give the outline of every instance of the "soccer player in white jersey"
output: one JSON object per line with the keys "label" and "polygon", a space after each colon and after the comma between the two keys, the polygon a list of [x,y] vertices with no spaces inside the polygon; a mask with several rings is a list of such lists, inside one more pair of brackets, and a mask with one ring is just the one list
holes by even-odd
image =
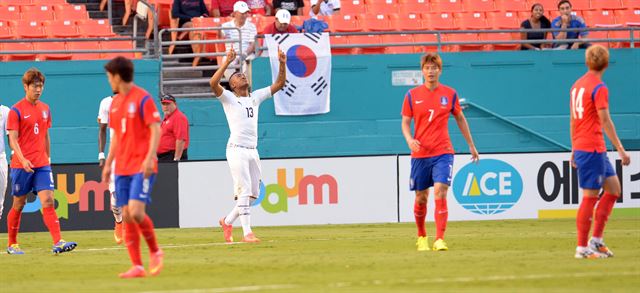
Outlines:
{"label": "soccer player in white jersey", "polygon": [[4,206],[5,194],[7,186],[7,180],[8,164],[6,159],[5,146],[6,128],[7,118],[9,114],[10,109],[6,106],[0,104],[0,218],[1,220]]}
{"label": "soccer player in white jersey", "polygon": [[[107,133],[110,107],[113,100],[113,96],[106,96],[100,103],[98,115],[99,133],[98,139],[99,151],[98,160],[99,158],[99,166],[103,168],[106,159],[104,151],[107,140]],[[122,221],[122,209],[116,205],[115,182],[114,172],[112,174],[109,183],[110,201],[111,209],[115,219],[114,237],[116,244],[121,244],[123,241],[123,234],[124,236]],[[113,135],[113,131],[110,129],[110,139]],[[111,168],[115,170],[115,162]]]}
{"label": "soccer player in white jersey", "polygon": [[243,73],[234,73],[229,80],[230,91],[223,88],[220,83],[226,69],[236,58],[236,51],[232,47],[227,53],[225,61],[211,78],[210,83],[213,92],[222,104],[229,125],[230,135],[226,151],[226,156],[233,180],[236,205],[226,217],[222,218],[219,222],[223,229],[225,241],[229,243],[233,242],[232,231],[233,222],[239,217],[243,228],[243,242],[257,242],[261,241],[252,232],[250,222],[250,207],[259,194],[259,187],[261,176],[261,168],[259,156],[257,150],[257,134],[259,106],[262,102],[284,87],[286,76],[286,56],[280,49],[278,53],[279,63],[279,72],[276,80],[271,86],[259,89],[250,93],[247,78]]}

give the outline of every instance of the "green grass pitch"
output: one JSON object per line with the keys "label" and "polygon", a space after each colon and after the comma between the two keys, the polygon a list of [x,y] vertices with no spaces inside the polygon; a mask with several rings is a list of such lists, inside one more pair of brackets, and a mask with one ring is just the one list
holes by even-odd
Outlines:
{"label": "green grass pitch", "polygon": [[[159,229],[156,234],[165,252],[165,267],[160,276],[131,280],[119,280],[116,275],[130,267],[126,249],[113,243],[111,231],[62,232],[65,239],[79,242],[77,250],[57,257],[50,254],[50,238],[48,233],[23,233],[18,236],[26,256],[0,255],[0,292],[7,292],[333,292],[515,292],[617,292],[634,291],[640,287],[640,212],[617,213],[612,217],[605,232],[606,242],[615,253],[614,259],[578,260],[573,258],[575,243],[575,219],[450,222],[447,233],[448,252],[416,252],[415,247],[414,224],[331,225],[299,227],[260,227],[253,229],[263,242],[259,244],[223,244],[221,229]],[[143,258],[148,264],[148,251],[143,243]],[[240,239],[241,228],[235,228],[235,239]],[[434,226],[431,222],[427,228],[428,233],[433,234]],[[0,234],[0,242],[6,242],[6,234]]]}

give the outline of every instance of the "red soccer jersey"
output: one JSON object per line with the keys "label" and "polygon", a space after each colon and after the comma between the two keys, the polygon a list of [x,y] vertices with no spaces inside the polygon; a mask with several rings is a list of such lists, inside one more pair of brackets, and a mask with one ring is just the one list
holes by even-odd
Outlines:
{"label": "red soccer jersey", "polygon": [[[141,167],[149,149],[150,135],[149,124],[160,122],[160,115],[152,99],[150,94],[140,87],[134,85],[126,96],[119,94],[114,97],[110,110],[109,125],[114,131],[114,136],[118,141],[118,146],[115,152],[115,157],[116,165],[115,174],[121,176],[128,176],[142,172]],[[157,160],[154,167],[154,172],[157,172]]]}
{"label": "red soccer jersey", "polygon": [[412,117],[414,120],[414,138],[420,141],[421,145],[420,151],[411,153],[412,158],[420,158],[431,157],[446,154],[453,154],[454,150],[448,132],[448,120],[451,112],[456,116],[461,110],[455,89],[441,84],[432,92],[424,85],[419,86],[409,90],[404,100],[402,111],[402,116]]}
{"label": "red soccer jersey", "polygon": [[[48,153],[46,153],[47,145],[46,138],[48,130],[51,126],[51,114],[48,105],[40,101],[33,104],[26,100],[26,97],[14,105],[9,113],[7,124],[7,130],[13,130],[18,131],[18,142],[23,155],[28,160],[32,163],[34,168],[37,168],[50,165]],[[11,168],[23,168],[22,164],[16,159],[11,159]]]}
{"label": "red soccer jersey", "polygon": [[157,153],[160,154],[166,153],[170,151],[175,151],[176,147],[176,140],[181,139],[185,141],[184,147],[185,151],[189,146],[189,129],[187,117],[177,108],[173,113],[164,118],[161,127],[161,136]]}
{"label": "red soccer jersey", "polygon": [[572,136],[572,146],[573,150],[591,152],[595,151],[600,152],[606,151],[602,128],[597,111],[608,108],[608,89],[598,76],[591,73],[587,73],[576,81],[571,89],[570,94],[571,101],[570,102],[570,118],[573,123]]}

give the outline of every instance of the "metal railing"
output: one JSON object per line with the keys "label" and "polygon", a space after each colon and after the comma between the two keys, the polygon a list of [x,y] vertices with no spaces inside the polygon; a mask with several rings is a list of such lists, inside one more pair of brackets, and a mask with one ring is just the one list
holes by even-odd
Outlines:
{"label": "metal railing", "polygon": [[[54,54],[61,54],[59,55],[70,54],[95,53],[144,53],[149,52],[145,49],[101,49],[79,50],[28,50],[26,51],[22,50],[18,51],[14,50],[0,50],[0,55],[16,55],[21,54],[25,55]],[[118,37],[105,37],[101,38],[60,38],[38,39],[12,39],[0,40],[0,44],[3,43],[37,43],[60,42],[70,43],[73,42],[121,41],[127,41],[144,40],[144,38]]]}
{"label": "metal railing", "polygon": [[[159,40],[157,39],[158,34],[158,14],[155,5],[151,4],[144,0],[138,0],[138,2],[147,7],[148,11],[152,13],[153,23],[149,24],[149,19],[145,15],[148,25],[153,25],[153,29],[154,43],[153,48],[157,48]],[[137,40],[137,33],[138,19],[145,19],[137,13],[135,13],[133,21],[133,38]],[[113,13],[112,4],[113,0],[108,0],[107,5],[108,20],[109,24],[113,26]],[[156,51],[153,57],[158,57],[159,53]]]}

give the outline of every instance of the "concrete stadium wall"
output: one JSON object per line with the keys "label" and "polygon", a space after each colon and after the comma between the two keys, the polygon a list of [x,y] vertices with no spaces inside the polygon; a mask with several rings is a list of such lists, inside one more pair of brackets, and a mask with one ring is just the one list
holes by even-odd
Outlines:
{"label": "concrete stadium wall", "polygon": [[[400,132],[400,110],[404,95],[410,87],[395,87],[391,85],[391,72],[398,70],[419,70],[419,55],[365,55],[361,56],[334,56],[333,64],[331,112],[325,115],[294,117],[275,116],[272,99],[262,104],[259,130],[260,152],[263,158],[399,154],[407,154],[408,150]],[[584,72],[583,57],[584,51],[563,51],[519,52],[487,52],[443,54],[445,65],[442,82],[458,89],[459,96],[480,105],[568,146],[568,93],[572,82]],[[53,163],[95,162],[97,143],[96,115],[99,101],[110,92],[102,67],[105,61],[65,61],[59,62],[0,62],[0,103],[10,106],[24,95],[20,80],[22,73],[31,66],[37,66],[47,75],[47,82],[43,99],[51,105],[54,124],[52,131]],[[640,50],[621,49],[612,51],[611,65],[605,76],[610,92],[611,111],[621,138],[626,141],[640,141]],[[179,106],[188,117],[191,125],[191,145],[189,153],[191,159],[224,159],[228,130],[225,117],[220,103],[211,99],[185,99],[179,101]],[[563,151],[561,149],[470,107],[466,112],[479,152],[516,152]],[[156,96],[158,92],[159,68],[157,61],[136,61],[136,81]],[[260,58],[254,62],[254,88],[266,86],[272,81],[267,58]],[[467,148],[453,120],[450,120],[450,131],[456,152],[467,153]]]}

